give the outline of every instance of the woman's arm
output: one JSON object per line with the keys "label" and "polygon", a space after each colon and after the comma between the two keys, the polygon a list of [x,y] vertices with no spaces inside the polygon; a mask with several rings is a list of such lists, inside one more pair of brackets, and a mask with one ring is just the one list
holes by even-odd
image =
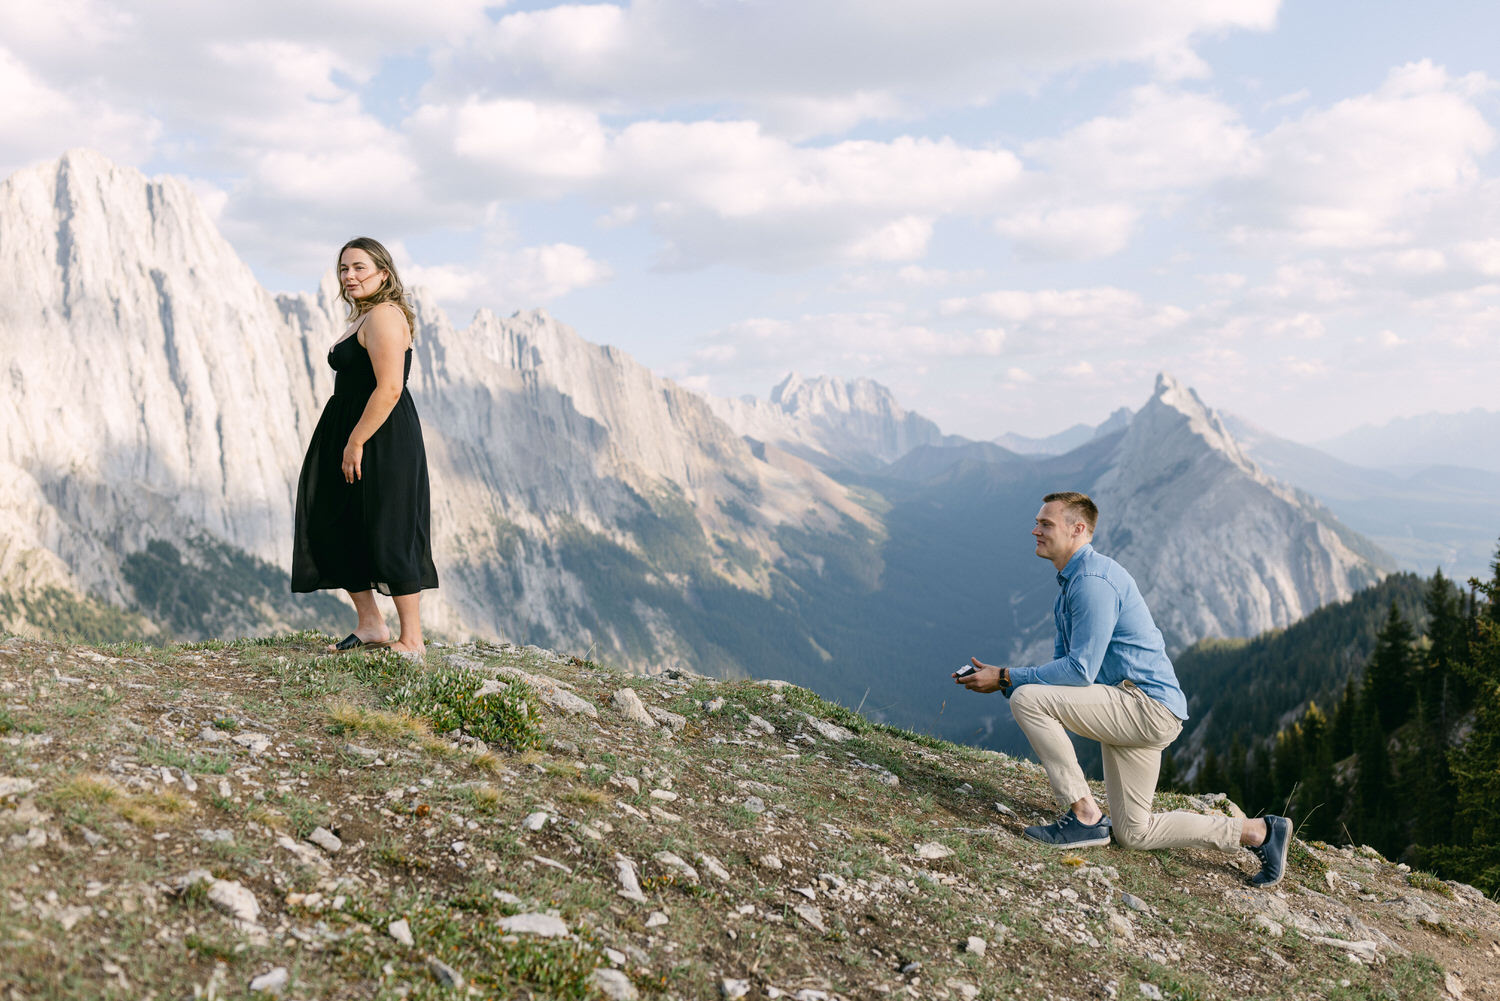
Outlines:
{"label": "woman's arm", "polygon": [[362,452],[364,444],[383,424],[399,400],[403,389],[405,351],[408,345],[409,329],[402,311],[391,303],[374,306],[358,334],[370,357],[377,382],[360,419],[352,431],[343,454],[342,467],[346,481],[352,483],[362,475]]}

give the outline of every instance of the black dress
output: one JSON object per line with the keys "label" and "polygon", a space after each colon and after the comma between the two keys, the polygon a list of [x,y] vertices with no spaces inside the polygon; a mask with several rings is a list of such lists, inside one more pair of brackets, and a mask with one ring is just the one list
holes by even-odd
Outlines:
{"label": "black dress", "polygon": [[336,375],[334,390],[313,433],[301,471],[296,500],[291,590],[299,593],[331,588],[356,592],[376,589],[387,595],[406,595],[439,586],[431,555],[429,482],[422,433],[415,405],[405,385],[412,365],[412,349],[405,352],[402,392],[394,409],[363,447],[361,478],[347,484],[341,470],[342,454],[377,382],[368,352],[352,332],[330,350],[327,358]]}

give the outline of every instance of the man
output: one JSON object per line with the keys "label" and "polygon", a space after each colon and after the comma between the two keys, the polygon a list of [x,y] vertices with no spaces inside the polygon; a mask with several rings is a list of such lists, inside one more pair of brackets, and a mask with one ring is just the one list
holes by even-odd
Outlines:
{"label": "man", "polygon": [[[1112,837],[1124,848],[1213,847],[1228,853],[1248,846],[1263,862],[1252,884],[1273,887],[1283,876],[1291,835],[1290,820],[1274,815],[1253,819],[1208,816],[1182,811],[1152,814],[1151,809],[1163,749],[1177,737],[1188,714],[1186,701],[1158,631],[1133,579],[1119,564],[1094,550],[1091,543],[1098,516],[1096,505],[1084,493],[1048,493],[1035,520],[1036,555],[1053,562],[1061,590],[1053,611],[1057,631],[1053,660],[1040,666],[1009,669],[972,661],[974,672],[953,677],[972,692],[1002,691],[1010,700],[1012,712],[1044,768],[1058,803],[1067,810],[1056,823],[1026,828],[1026,837],[1053,846],[1080,847],[1107,845]],[[1100,742],[1107,795],[1114,821],[1105,816],[1089,790],[1066,730]]]}

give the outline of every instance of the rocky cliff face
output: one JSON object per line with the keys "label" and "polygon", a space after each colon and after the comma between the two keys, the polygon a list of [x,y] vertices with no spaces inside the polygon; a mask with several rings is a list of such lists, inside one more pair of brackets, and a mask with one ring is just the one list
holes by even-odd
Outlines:
{"label": "rocky cliff face", "polygon": [[[331,279],[314,295],[272,297],[259,286],[184,185],[173,179],[151,180],[88,152],[73,152],[51,165],[20,172],[0,186],[0,337],[5,345],[10,386],[0,403],[5,543],[0,552],[0,582],[10,589],[55,584],[127,605],[136,598],[123,563],[157,539],[186,550],[203,537],[220,540],[279,567],[288,559],[295,483],[307,439],[333,384],[324,355],[343,330],[343,310]],[[836,484],[777,449],[754,452],[697,397],[660,378],[615,349],[589,344],[539,310],[504,320],[483,312],[461,333],[421,294],[412,390],[425,424],[433,479],[435,554],[444,584],[424,609],[424,617],[442,630],[493,636],[537,631],[586,643],[592,638],[576,612],[586,603],[576,574],[557,564],[550,543],[566,533],[602,536],[630,551],[643,548],[630,524],[667,511],[690,536],[706,569],[751,590],[767,587],[766,566],[782,556],[773,536],[783,526],[820,532],[869,518]],[[712,542],[732,525],[737,559],[728,561]],[[508,555],[500,581],[495,553]]]}
{"label": "rocky cliff face", "polygon": [[769,399],[711,400],[715,412],[739,433],[755,440],[769,442],[805,456],[822,467],[870,470],[894,461],[922,445],[941,445],[951,440],[931,421],[900,406],[889,389],[867,378],[846,381],[824,376],[807,380],[793,371],[771,390]]}
{"label": "rocky cliff face", "polygon": [[1290,624],[1323,604],[1348,598],[1356,590],[1376,581],[1385,561],[1375,549],[1344,528],[1315,500],[1265,475],[1247,456],[1219,418],[1192,390],[1165,374],[1158,376],[1154,395],[1122,431],[1092,489],[1103,513],[1095,547],[1119,560],[1136,578],[1164,633],[1179,645],[1207,636],[1248,636]]}
{"label": "rocky cliff face", "polygon": [[180,539],[203,531],[265,558],[278,557],[290,530],[293,475],[317,409],[304,343],[288,335],[276,301],[258,285],[185,186],[175,179],[148,180],[88,152],[75,152],[46,167],[19,172],[0,186],[0,338],[6,360],[7,391],[0,398],[0,454],[10,532],[0,570],[8,580],[71,585],[123,602],[121,558],[162,536]]}

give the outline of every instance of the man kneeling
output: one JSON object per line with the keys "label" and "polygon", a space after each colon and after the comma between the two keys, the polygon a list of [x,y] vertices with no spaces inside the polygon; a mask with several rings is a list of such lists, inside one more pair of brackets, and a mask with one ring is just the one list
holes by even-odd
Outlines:
{"label": "man kneeling", "polygon": [[[1159,632],[1132,577],[1117,563],[1090,546],[1099,513],[1091,498],[1079,492],[1049,493],[1035,520],[1036,555],[1053,562],[1061,590],[1054,607],[1056,634],[1053,660],[1040,666],[1008,669],[971,660],[976,671],[954,678],[975,693],[1003,692],[1010,700],[1013,714],[1046,772],[1057,802],[1067,810],[1056,823],[1026,828],[1027,837],[1049,845],[1075,847],[1106,845],[1113,837],[1124,848],[1212,847],[1228,853],[1246,845],[1261,859],[1261,869],[1250,881],[1257,886],[1272,887],[1282,879],[1292,833],[1289,819],[1272,815],[1259,819],[1207,816],[1183,811],[1151,813],[1163,749],[1177,737],[1187,716],[1187,703]],[[1113,819],[1105,816],[1089,790],[1066,730],[1100,742],[1107,796]]]}

